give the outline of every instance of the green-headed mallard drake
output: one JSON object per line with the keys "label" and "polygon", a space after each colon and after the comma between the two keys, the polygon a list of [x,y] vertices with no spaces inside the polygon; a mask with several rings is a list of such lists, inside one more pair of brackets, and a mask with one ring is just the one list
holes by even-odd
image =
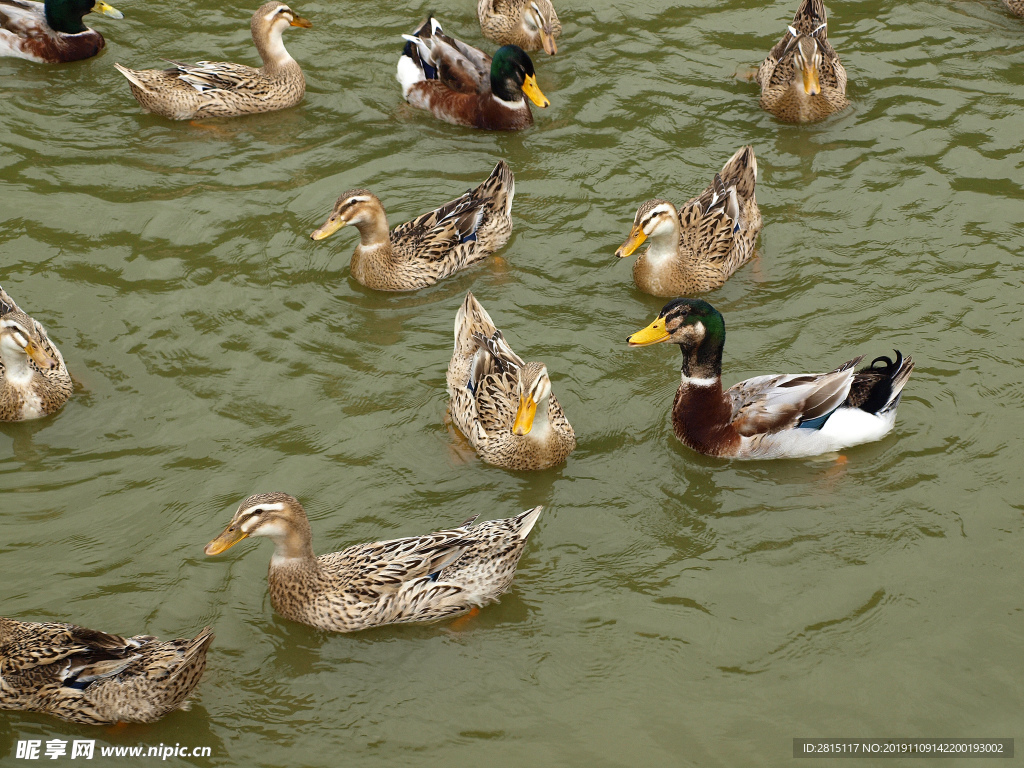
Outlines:
{"label": "green-headed mallard drake", "polygon": [[315,556],[312,547],[312,536],[306,512],[298,500],[284,492],[252,495],[241,503],[227,528],[204,548],[207,555],[218,555],[246,537],[270,537],[275,547],[268,575],[271,603],[282,617],[329,631],[350,632],[388,624],[433,621],[457,615],[498,600],[512,582],[526,539],[543,509],[538,506],[515,517],[472,525],[476,517],[457,527],[421,536],[355,545],[338,552]]}
{"label": "green-headed mallard drake", "polygon": [[483,36],[502,45],[515,45],[526,51],[543,50],[551,56],[557,53],[557,40],[562,30],[561,24],[550,0],[478,0],[478,15]]}
{"label": "green-headed mallard drake", "polygon": [[96,56],[106,44],[101,34],[85,26],[82,18],[92,11],[117,19],[123,18],[122,13],[101,0],[48,0],[44,3],[27,0],[0,0],[0,56],[16,57],[44,63],[59,63],[75,61]]}
{"label": "green-headed mallard drake", "polygon": [[1024,0],[1002,0],[1005,7],[1017,16],[1024,17]]}
{"label": "green-headed mallard drake", "polygon": [[325,224],[311,234],[313,240],[323,239],[350,223],[359,230],[360,240],[351,259],[351,274],[357,281],[374,290],[409,291],[428,286],[488,256],[506,243],[512,230],[511,210],[515,188],[513,174],[506,162],[501,160],[482,184],[438,208],[397,227],[389,233],[386,215],[381,201],[366,189],[349,190],[339,197],[332,213]]}
{"label": "green-headed mallard drake", "polygon": [[526,363],[513,351],[480,303],[469,293],[456,315],[454,330],[454,351],[446,374],[452,420],[484,461],[507,469],[518,470],[545,469],[562,463],[576,447],[575,434],[552,391],[546,366],[539,362]]}
{"label": "green-headed mallard drake", "polygon": [[647,200],[638,210],[628,239],[615,253],[621,259],[631,255],[648,239],[650,244],[633,265],[633,277],[638,288],[652,295],[664,297],[706,292],[718,288],[753,255],[755,241],[762,227],[762,219],[755,197],[757,165],[753,148],[747,145],[736,152],[700,196],[690,199],[679,212],[671,202],[661,199]]}
{"label": "green-headed mallard drake", "polygon": [[162,642],[151,636],[122,637],[65,623],[39,623],[0,618],[0,710],[23,710],[47,713],[71,722],[96,725],[123,722],[151,723],[178,708],[187,709],[186,699],[196,686],[205,668],[207,650],[214,637],[210,627],[204,628],[195,638]]}
{"label": "green-headed mallard drake", "polygon": [[144,109],[170,119],[180,120],[236,116],[280,110],[298,104],[304,96],[305,80],[299,65],[284,48],[282,32],[290,26],[309,28],[312,24],[283,3],[275,0],[262,5],[253,15],[251,21],[252,38],[264,65],[260,69],[233,63],[202,61],[192,64],[173,62],[174,67],[164,70],[132,70],[118,64],[114,65],[129,81],[132,93]]}
{"label": "green-headed mallard drake", "polygon": [[780,41],[771,50],[757,71],[756,80],[762,90],[760,102],[762,107],[783,121],[798,123],[818,121],[849,106],[846,96],[847,75],[836,52],[827,40],[827,14],[822,0],[802,0],[791,25]]}
{"label": "green-headed mallard drake", "polygon": [[914,368],[913,360],[896,351],[896,360],[882,356],[857,372],[853,370],[863,357],[853,358],[829,373],[765,375],[745,380],[722,392],[721,364],[725,338],[725,320],[715,308],[701,299],[680,298],[667,303],[653,323],[626,339],[631,346],[643,346],[663,342],[679,344],[683,357],[681,382],[672,408],[672,422],[676,436],[688,447],[711,456],[746,459],[764,459],[813,456],[880,439],[893,428],[902,390]]}
{"label": "green-headed mallard drake", "polygon": [[450,123],[489,130],[521,130],[533,124],[533,116],[523,94],[541,108],[551,104],[538,87],[533,64],[529,56],[518,46],[504,46],[495,53],[493,60],[483,52],[445,35],[436,19],[430,18],[411,35],[403,35],[407,42],[398,64],[397,78],[402,87],[404,97],[412,106],[430,111],[437,117]]}
{"label": "green-headed mallard drake", "polygon": [[18,421],[39,418],[59,410],[72,394],[73,384],[59,349],[50,341],[43,326],[23,312],[0,286],[0,421]]}

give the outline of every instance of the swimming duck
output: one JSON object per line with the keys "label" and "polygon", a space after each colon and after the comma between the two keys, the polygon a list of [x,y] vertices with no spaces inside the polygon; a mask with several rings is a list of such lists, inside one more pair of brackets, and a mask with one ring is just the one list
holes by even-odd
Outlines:
{"label": "swimming duck", "polygon": [[664,297],[706,292],[718,288],[753,255],[755,241],[762,227],[762,218],[754,196],[757,166],[753,148],[746,146],[737,151],[701,195],[688,201],[679,213],[671,202],[661,199],[647,200],[638,210],[628,239],[615,253],[621,259],[630,256],[649,238],[650,244],[633,265],[633,277],[638,288],[652,295]]}
{"label": "swimming duck", "polygon": [[253,40],[264,66],[259,69],[240,64],[206,61],[189,64],[172,61],[173,67],[165,70],[131,70],[119,64],[114,65],[129,81],[132,93],[144,109],[170,119],[181,120],[235,116],[279,110],[299,104],[305,94],[305,79],[298,64],[285,49],[282,38],[283,31],[290,26],[309,28],[311,23],[277,0],[263,4],[253,15],[250,26]]}
{"label": "swimming duck", "polygon": [[205,668],[207,651],[214,636],[210,627],[204,628],[195,638],[162,642],[151,636],[123,637],[64,623],[39,623],[0,618],[0,710],[23,710],[47,713],[71,722],[95,725],[122,722],[151,723],[178,708],[187,709],[187,698],[196,686]]}
{"label": "swimming duck", "polygon": [[1001,0],[1007,9],[1018,16],[1024,17],[1024,0]]}
{"label": "swimming duck", "polygon": [[106,43],[101,34],[84,25],[83,16],[91,12],[101,13],[115,19],[123,19],[123,14],[102,0],[48,0],[44,3],[27,0],[0,0],[0,56],[16,57],[43,63],[59,63],[75,61],[96,56]]}
{"label": "swimming duck", "polygon": [[328,220],[310,236],[314,240],[322,240],[351,222],[359,231],[360,239],[351,260],[351,276],[364,285],[375,290],[410,291],[430,285],[488,256],[506,243],[512,230],[511,209],[515,190],[513,173],[502,159],[482,184],[438,208],[397,227],[389,233],[386,215],[381,201],[366,189],[349,190],[339,197]]}
{"label": "swimming duck", "polygon": [[456,317],[454,331],[454,351],[447,372],[447,380],[452,420],[485,462],[511,470],[545,469],[562,463],[576,447],[575,433],[553,393],[546,366],[539,362],[525,363],[510,347],[485,310],[469,292]]}
{"label": "swimming duck", "polygon": [[72,393],[73,385],[60,351],[49,339],[43,326],[24,313],[0,286],[0,421],[20,421],[43,417],[60,409]]}
{"label": "swimming duck", "polygon": [[430,111],[437,117],[450,123],[489,130],[521,130],[533,124],[533,116],[524,98],[524,94],[539,107],[547,107],[550,103],[537,86],[533,62],[519,46],[511,45],[500,47],[492,59],[481,51],[445,35],[436,19],[430,18],[411,35],[402,35],[407,42],[398,64],[397,78],[402,87],[404,97],[412,106]]}
{"label": "swimming duck", "polygon": [[798,123],[818,121],[849,106],[846,94],[847,74],[836,53],[827,40],[827,20],[826,11],[822,0],[802,0],[793,21],[780,41],[771,50],[757,71],[756,80],[762,90],[760,102],[762,107],[783,121]]}
{"label": "swimming duck", "polygon": [[543,509],[539,506],[508,519],[487,521],[474,526],[475,516],[458,527],[420,536],[355,545],[344,550],[315,557],[312,547],[312,536],[306,512],[300,502],[288,494],[276,492],[250,496],[241,503],[227,528],[204,548],[207,555],[218,555],[246,537],[270,537],[275,547],[268,575],[271,603],[282,617],[329,631],[350,632],[388,624],[432,621],[455,616],[498,600],[512,582],[526,539]]}
{"label": "swimming duck", "polygon": [[483,36],[502,45],[516,45],[526,51],[543,50],[551,56],[557,53],[557,40],[562,30],[561,24],[550,0],[478,0],[478,15]]}
{"label": "swimming duck", "polygon": [[746,459],[762,459],[815,456],[880,439],[892,429],[903,389],[913,369],[913,360],[897,351],[895,361],[885,356],[876,358],[869,366],[853,371],[863,357],[853,358],[829,373],[765,375],[745,380],[722,392],[721,365],[725,339],[725,324],[722,315],[708,303],[698,299],[680,298],[667,303],[653,323],[626,339],[631,347],[666,342],[679,344],[683,359],[681,380],[671,413],[675,434],[686,446],[710,456]]}

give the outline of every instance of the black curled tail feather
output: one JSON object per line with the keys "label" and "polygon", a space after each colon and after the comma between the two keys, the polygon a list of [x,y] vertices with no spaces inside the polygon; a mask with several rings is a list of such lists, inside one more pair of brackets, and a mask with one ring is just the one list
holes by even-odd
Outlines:
{"label": "black curled tail feather", "polygon": [[914,365],[912,358],[905,358],[899,350],[894,350],[896,356],[895,360],[885,356],[876,357],[870,364],[857,371],[848,397],[845,404],[873,414],[880,414],[891,410],[898,406],[902,389],[909,377]]}

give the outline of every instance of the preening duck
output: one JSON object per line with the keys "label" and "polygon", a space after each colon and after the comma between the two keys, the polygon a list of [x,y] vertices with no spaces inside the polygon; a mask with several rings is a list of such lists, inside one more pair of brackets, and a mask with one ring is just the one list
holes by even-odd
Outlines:
{"label": "preening duck", "polygon": [[757,71],[756,80],[762,89],[760,105],[781,120],[795,123],[814,122],[844,109],[850,104],[846,97],[847,73],[827,38],[827,16],[823,0],[802,0],[792,23],[783,37],[771,50]]}
{"label": "preening duck", "polygon": [[511,584],[528,536],[543,509],[539,506],[510,518],[474,524],[475,517],[456,527],[420,536],[355,545],[339,552],[315,556],[312,547],[312,536],[306,512],[298,500],[287,494],[277,492],[250,496],[241,503],[227,528],[204,548],[207,555],[218,555],[246,537],[269,537],[275,547],[268,574],[271,602],[278,613],[288,619],[330,631],[350,632],[388,624],[432,621],[453,617],[498,600]]}
{"label": "preening duck", "polygon": [[557,40],[562,30],[561,24],[550,0],[478,0],[478,16],[484,37],[501,45],[515,45],[526,51],[543,50],[551,56],[557,53]]}
{"label": "preening duck", "polygon": [[552,390],[546,366],[539,362],[525,362],[513,351],[480,303],[469,293],[456,315],[454,349],[447,373],[451,419],[484,461],[507,469],[518,470],[545,469],[562,463],[576,447],[575,434]]}
{"label": "preening duck", "polygon": [[533,116],[524,98],[524,94],[539,107],[547,107],[550,103],[537,86],[534,67],[530,58],[519,46],[507,45],[499,49],[492,59],[481,51],[444,34],[439,23],[430,17],[411,35],[403,35],[407,42],[398,64],[397,78],[402,87],[404,97],[412,106],[430,111],[437,117],[450,123],[490,130],[521,130],[533,124]]}
{"label": "preening duck", "polygon": [[895,361],[883,355],[858,371],[853,370],[863,357],[852,358],[828,374],[785,374],[760,376],[743,381],[722,392],[721,365],[725,339],[725,324],[722,315],[706,301],[681,297],[668,303],[650,325],[626,339],[631,347],[667,342],[679,344],[683,359],[681,380],[672,409],[672,423],[676,436],[690,448],[711,456],[747,459],[762,459],[815,456],[880,439],[893,428],[901,393],[914,367],[913,360],[897,351]]}
{"label": "preening duck", "polygon": [[95,12],[117,19],[123,18],[123,14],[102,0],[47,0],[43,3],[32,0],[0,0],[0,55],[21,58],[43,63],[60,63],[80,60],[96,56],[106,44],[103,35],[85,25],[83,19],[86,14]]}
{"label": "preening duck", "polygon": [[351,274],[360,283],[376,290],[409,291],[431,285],[455,272],[487,257],[506,243],[512,230],[511,210],[515,189],[513,172],[502,159],[482,184],[436,209],[398,226],[389,233],[386,215],[381,201],[366,189],[349,190],[339,197],[328,220],[310,235],[313,240],[322,240],[349,223],[359,230],[360,240],[351,259]]}
{"label": "preening duck", "polygon": [[123,637],[64,623],[39,623],[0,618],[0,710],[21,710],[47,713],[71,722],[94,725],[124,722],[151,723],[176,709],[187,709],[187,698],[197,685],[205,668],[207,651],[214,636],[210,627],[206,627],[194,638],[162,642],[151,636]]}
{"label": "preening duck", "polygon": [[133,95],[144,109],[170,119],[185,120],[213,117],[227,117],[280,110],[298,104],[304,96],[305,82],[301,69],[284,47],[281,33],[290,26],[308,28],[313,25],[286,5],[275,0],[264,4],[253,14],[250,24],[253,41],[263,62],[263,67],[258,69],[244,65],[223,62],[205,61],[189,64],[172,61],[173,67],[165,70],[132,70],[115,63],[116,68],[128,79]]}
{"label": "preening duck", "polygon": [[678,212],[672,203],[663,199],[647,200],[637,211],[628,239],[615,253],[621,259],[630,256],[647,240],[650,244],[633,265],[633,277],[638,288],[652,295],[664,297],[706,292],[718,288],[753,255],[755,242],[762,227],[762,219],[755,197],[757,166],[753,148],[747,145],[734,153],[711,183],[700,195],[689,200]]}
{"label": "preening duck", "polygon": [[59,349],[51,342],[43,326],[23,312],[0,286],[0,421],[19,421],[40,418],[59,410],[72,394],[73,384]]}

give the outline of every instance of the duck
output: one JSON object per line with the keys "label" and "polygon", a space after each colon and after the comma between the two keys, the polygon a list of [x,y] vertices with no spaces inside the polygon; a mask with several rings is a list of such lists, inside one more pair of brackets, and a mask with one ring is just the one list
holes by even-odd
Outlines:
{"label": "duck", "polygon": [[133,70],[118,64],[113,65],[127,78],[133,95],[145,110],[172,120],[192,120],[213,117],[229,117],[274,111],[294,106],[302,100],[305,92],[305,81],[301,68],[284,47],[282,33],[288,27],[310,28],[312,24],[285,4],[274,0],[263,5],[253,14],[250,25],[253,41],[264,65],[259,69],[244,65],[224,62],[202,61],[192,64],[170,61],[173,67],[162,70]]}
{"label": "duck", "polygon": [[1002,2],[1006,8],[1019,17],[1024,17],[1024,0],[1002,0]]}
{"label": "duck", "polygon": [[20,421],[40,418],[58,411],[72,395],[73,384],[60,351],[50,340],[44,327],[21,310],[0,286],[0,421]]}
{"label": "duck", "polygon": [[444,34],[438,21],[431,16],[411,35],[402,35],[407,42],[398,63],[397,77],[406,101],[414,107],[429,111],[436,117],[452,124],[488,130],[520,131],[534,124],[533,117],[524,95],[539,107],[545,108],[551,104],[537,84],[534,66],[528,54],[516,45],[506,45],[498,49],[492,59],[483,52]]}
{"label": "duck", "polygon": [[638,209],[628,238],[616,252],[618,258],[630,257],[645,241],[651,241],[649,246],[633,264],[633,280],[639,289],[654,296],[669,297],[707,292],[719,288],[735,271],[752,257],[756,239],[762,228],[762,218],[755,197],[757,165],[753,147],[745,146],[732,155],[707,188],[697,197],[692,198],[678,211],[672,203],[663,199],[647,200]]}
{"label": "duck", "polygon": [[479,0],[477,9],[481,30],[485,38],[503,45],[509,44],[518,46],[525,51],[543,50],[551,56],[557,53],[557,39],[562,33],[561,23],[550,0]]}
{"label": "duck", "polygon": [[84,24],[83,19],[87,13],[96,12],[118,20],[124,17],[122,13],[102,0],[48,0],[44,3],[31,0],[0,0],[0,56],[16,57],[42,63],[65,63],[94,57],[105,47],[105,41],[102,35]]}
{"label": "duck", "polygon": [[512,230],[511,210],[515,189],[513,172],[505,161],[500,160],[484,183],[439,207],[389,231],[385,211],[379,198],[367,189],[350,189],[339,197],[327,221],[310,235],[314,241],[322,240],[350,223],[359,230],[360,240],[351,259],[351,274],[360,283],[372,289],[386,291],[412,291],[428,286],[487,257],[506,244]]}
{"label": "duck", "polygon": [[0,710],[19,710],[46,713],[70,722],[91,725],[122,723],[152,723],[177,709],[187,709],[189,696],[198,684],[205,668],[207,651],[214,637],[212,627],[205,627],[195,638],[163,641],[148,635],[124,637],[65,623],[22,621],[0,617]]}
{"label": "duck", "polygon": [[791,25],[783,37],[771,50],[758,69],[755,80],[761,87],[760,106],[783,122],[802,123],[818,121],[843,110],[850,104],[846,97],[847,73],[827,38],[827,17],[823,0],[802,0]]}
{"label": "duck", "polygon": [[467,439],[483,461],[509,470],[542,470],[563,463],[576,447],[575,433],[552,391],[547,367],[541,362],[525,362],[513,351],[484,308],[470,291],[457,313],[454,328],[454,351],[446,374],[452,422]]}
{"label": "duck", "polygon": [[721,313],[703,299],[678,298],[666,304],[653,322],[626,339],[631,347],[667,342],[679,344],[683,359],[681,380],[672,409],[672,424],[677,438],[691,449],[710,456],[740,459],[767,459],[812,457],[880,439],[893,429],[902,391],[913,369],[914,361],[895,350],[896,358],[876,357],[870,365],[854,370],[864,356],[853,358],[827,373],[763,375],[743,381],[722,392],[721,367],[725,338],[725,323]]}
{"label": "duck", "polygon": [[301,503],[288,493],[274,492],[252,495],[242,501],[226,529],[204,549],[208,556],[219,555],[246,537],[270,537],[275,547],[268,574],[269,592],[274,609],[286,619],[333,632],[350,632],[397,623],[430,622],[464,614],[496,601],[510,586],[529,534],[543,509],[539,506],[511,518],[475,523],[475,516],[457,527],[424,535],[355,545],[338,552],[314,556],[309,520]]}

